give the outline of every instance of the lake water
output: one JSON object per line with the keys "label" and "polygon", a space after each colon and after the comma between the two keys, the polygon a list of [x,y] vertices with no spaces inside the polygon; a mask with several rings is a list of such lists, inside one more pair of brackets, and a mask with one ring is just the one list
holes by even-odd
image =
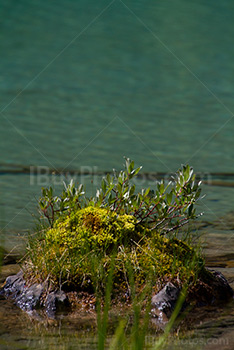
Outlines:
{"label": "lake water", "polygon": [[[211,258],[219,249],[219,255],[232,254],[233,226],[220,218],[226,215],[234,209],[234,98],[234,44],[234,3],[230,0],[220,2],[171,0],[165,2],[121,0],[102,0],[98,1],[76,0],[43,1],[39,0],[0,0],[0,41],[1,53],[0,78],[0,226],[4,243],[9,248],[15,247],[17,234],[21,236],[33,226],[33,216],[41,187],[53,183],[59,188],[62,177],[48,175],[52,170],[64,173],[77,170],[83,174],[75,179],[86,184],[88,193],[92,194],[101,176],[94,175],[122,167],[124,155],[134,159],[137,165],[143,165],[143,172],[162,172],[166,174],[176,171],[182,164],[189,163],[211,183],[216,181],[216,186],[203,185],[203,192],[207,194],[201,204],[201,210],[205,212],[204,219],[210,223],[204,230],[207,235]],[[221,266],[219,261],[212,261],[213,265]],[[225,243],[225,247],[221,249],[220,242]],[[33,165],[33,174],[29,175]],[[148,185],[147,181],[141,185]]]}
{"label": "lake water", "polygon": [[[234,149],[233,145],[234,125],[234,77],[233,44],[234,28],[233,24],[234,6],[232,1],[212,2],[171,1],[156,4],[154,0],[149,2],[117,1],[36,1],[28,0],[16,1],[2,0],[0,4],[1,28],[0,35],[1,55],[0,78],[1,146],[0,163],[1,227],[7,230],[27,229],[27,221],[31,220],[25,208],[29,208],[32,199],[39,196],[41,186],[30,183],[30,177],[13,173],[14,168],[22,168],[32,165],[67,171],[71,170],[107,171],[121,168],[124,155],[134,159],[137,165],[143,165],[143,171],[154,172],[174,172],[183,164],[189,162],[197,172],[209,174],[216,172],[234,173]],[[217,201],[222,200],[222,191],[220,191]],[[227,210],[231,204],[227,202]]]}

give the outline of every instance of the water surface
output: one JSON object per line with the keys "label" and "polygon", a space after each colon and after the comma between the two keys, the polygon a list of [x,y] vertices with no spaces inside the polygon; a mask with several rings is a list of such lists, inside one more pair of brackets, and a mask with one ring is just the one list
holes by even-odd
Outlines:
{"label": "water surface", "polygon": [[[231,254],[233,237],[232,215],[228,214],[234,209],[233,181],[229,179],[234,173],[234,149],[233,145],[234,125],[233,113],[234,109],[234,43],[234,6],[232,0],[225,0],[221,2],[172,0],[166,2],[121,0],[110,1],[74,0],[41,1],[31,0],[1,0],[0,5],[0,44],[1,48],[0,87],[0,216],[1,238],[9,249],[22,244],[22,236],[33,227],[33,216],[36,212],[36,199],[40,194],[40,187],[56,182],[53,176],[32,176],[23,170],[31,166],[67,171],[95,172],[100,173],[121,168],[124,155],[133,158],[137,165],[143,165],[143,171],[171,173],[187,162],[193,166],[196,172],[203,173],[212,180],[214,173],[227,173],[221,180],[230,186],[204,186],[202,191],[208,195],[201,201],[201,211],[205,211],[203,229],[207,242],[207,253],[211,265],[226,269],[224,273],[232,279],[233,258]],[[95,186],[102,176],[87,175],[76,179],[85,183],[89,194],[95,193]],[[61,181],[56,181],[59,191]]]}

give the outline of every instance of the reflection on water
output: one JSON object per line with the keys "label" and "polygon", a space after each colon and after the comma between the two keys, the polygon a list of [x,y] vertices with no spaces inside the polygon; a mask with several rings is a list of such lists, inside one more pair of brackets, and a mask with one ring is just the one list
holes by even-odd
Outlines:
{"label": "reflection on water", "polygon": [[[81,313],[68,316],[64,315],[56,320],[35,317],[23,312],[13,305],[12,301],[0,300],[0,316],[1,320],[0,327],[0,344],[2,350],[15,349],[67,350],[74,349],[97,349],[97,336],[96,319],[94,315],[89,315]],[[168,341],[168,348],[179,349],[184,348],[189,349],[211,349],[211,344],[216,349],[225,349],[232,350],[234,329],[234,301],[228,305],[219,308],[209,307],[198,310],[183,322],[177,331],[175,337],[170,337]],[[150,323],[150,327],[146,339],[146,344],[150,350],[157,343],[159,335],[161,334],[160,330]],[[118,323],[115,322],[110,331],[107,343],[111,340],[115,328]]]}
{"label": "reflection on water", "polygon": [[56,321],[54,320],[43,320],[37,319],[23,312],[13,305],[12,301],[0,300],[0,314],[1,318],[0,329],[0,344],[1,350],[12,349],[46,349],[50,350],[57,349],[96,349],[97,347],[95,331],[95,321],[91,318],[81,314],[75,321],[71,319],[66,320],[62,319]]}

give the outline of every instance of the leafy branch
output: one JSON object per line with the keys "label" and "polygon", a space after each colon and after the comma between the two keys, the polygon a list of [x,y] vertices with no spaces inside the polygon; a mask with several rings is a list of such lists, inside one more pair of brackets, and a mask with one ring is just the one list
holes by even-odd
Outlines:
{"label": "leafy branch", "polygon": [[42,196],[39,201],[39,207],[41,212],[48,222],[51,227],[57,219],[63,215],[68,215],[73,211],[92,205],[106,208],[119,214],[128,214],[134,216],[137,224],[159,232],[163,235],[178,229],[186,224],[191,220],[196,218],[202,214],[197,215],[195,205],[200,198],[201,190],[201,182],[197,182],[193,169],[188,164],[181,167],[167,184],[163,180],[156,184],[156,188],[153,190],[149,188],[137,192],[136,187],[132,180],[137,176],[142,167],[134,168],[134,161],[128,158],[125,158],[124,170],[121,170],[118,174],[114,169],[112,175],[108,174],[101,180],[101,186],[97,191],[95,197],[87,199],[82,184],[76,188],[74,184],[73,179],[67,186],[64,182],[64,188],[61,197],[53,196],[53,188],[46,189],[42,188]]}
{"label": "leafy branch", "polygon": [[149,188],[143,189],[137,194],[135,190],[135,185],[130,182],[140,171],[141,167],[134,169],[134,162],[127,158],[125,160],[125,169],[121,171],[117,175],[115,171],[113,176],[108,175],[102,179],[101,187],[96,194],[96,204],[103,207],[108,207],[112,210],[120,214],[130,214],[137,218],[137,223],[145,226],[153,230],[158,230],[162,234],[176,230],[189,222],[189,220],[197,218],[200,214],[196,215],[195,203],[199,200],[201,192],[201,182],[197,182],[192,168],[188,165],[183,166],[175,175],[167,185],[162,181],[157,184],[155,192]]}

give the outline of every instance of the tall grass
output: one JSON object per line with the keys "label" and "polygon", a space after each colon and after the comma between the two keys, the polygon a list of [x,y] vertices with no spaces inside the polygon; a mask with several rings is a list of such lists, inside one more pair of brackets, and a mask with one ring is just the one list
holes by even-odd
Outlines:
{"label": "tall grass", "polygon": [[96,281],[96,291],[97,305],[96,303],[97,311],[97,323],[98,329],[97,327],[98,337],[98,350],[104,350],[107,337],[107,335],[108,321],[111,302],[111,295],[113,283],[114,265],[114,257],[113,255],[111,262],[111,267],[109,272],[106,286],[105,291],[104,307],[102,312],[101,302],[102,303],[100,292],[99,282],[97,278]]}
{"label": "tall grass", "polygon": [[109,313],[111,305],[111,297],[113,282],[113,278],[114,262],[108,276],[103,308],[101,305],[100,293],[96,294],[97,298],[97,350],[141,350],[145,349],[160,350],[165,346],[180,313],[186,298],[188,288],[186,284],[182,289],[174,310],[167,324],[163,333],[155,338],[151,345],[146,342],[149,332],[149,328],[151,316],[150,312],[151,308],[151,299],[152,295],[153,279],[149,277],[148,283],[140,294],[136,292],[134,277],[134,273],[130,262],[128,262],[127,266],[132,305],[132,314],[127,314],[120,319],[112,336],[108,336],[109,317]]}

